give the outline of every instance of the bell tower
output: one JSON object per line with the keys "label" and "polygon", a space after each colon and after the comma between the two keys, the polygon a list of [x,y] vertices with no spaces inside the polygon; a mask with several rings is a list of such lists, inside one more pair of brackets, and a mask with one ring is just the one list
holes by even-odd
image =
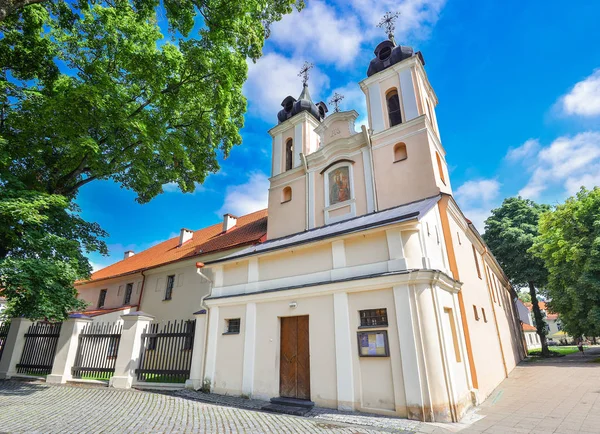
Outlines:
{"label": "bell tower", "polygon": [[315,104],[312,100],[308,86],[309,73],[313,65],[306,62],[298,74],[302,79],[303,87],[298,99],[288,95],[281,103],[282,108],[277,115],[278,125],[268,131],[272,138],[272,169],[268,203],[269,221],[267,237],[270,239],[293,233],[304,231],[308,228],[307,211],[307,171],[306,156],[316,151],[319,147],[319,135],[314,131],[325,117],[328,110],[326,104],[322,102]]}
{"label": "bell tower", "polygon": [[441,192],[452,194],[444,151],[441,142],[435,112],[437,98],[424,69],[425,62],[421,52],[414,52],[413,48],[396,44],[393,33],[395,20],[399,14],[387,13],[378,26],[384,27],[389,38],[380,43],[374,50],[375,57],[371,61],[367,71],[367,78],[360,82],[360,86],[366,97],[373,155],[373,163],[378,205],[379,210],[385,209],[435,195]]}

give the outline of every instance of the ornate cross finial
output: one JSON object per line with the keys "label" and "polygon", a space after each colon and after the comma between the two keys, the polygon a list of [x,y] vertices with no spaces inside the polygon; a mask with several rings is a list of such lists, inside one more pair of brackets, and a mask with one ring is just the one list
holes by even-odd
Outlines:
{"label": "ornate cross finial", "polygon": [[339,107],[339,103],[344,99],[344,96],[335,92],[332,99],[331,99],[329,103],[330,105],[334,105],[334,112],[336,112],[336,113],[340,111]]}
{"label": "ornate cross finial", "polygon": [[310,63],[307,61],[305,61],[299,73],[298,72],[298,76],[303,78],[302,79],[303,85],[306,85],[308,81],[309,77],[309,72],[314,66],[314,64]]}
{"label": "ornate cross finial", "polygon": [[381,20],[376,26],[380,28],[384,28],[390,40],[395,43],[394,37],[395,23],[396,19],[400,16],[400,12],[391,13],[393,12],[387,11]]}

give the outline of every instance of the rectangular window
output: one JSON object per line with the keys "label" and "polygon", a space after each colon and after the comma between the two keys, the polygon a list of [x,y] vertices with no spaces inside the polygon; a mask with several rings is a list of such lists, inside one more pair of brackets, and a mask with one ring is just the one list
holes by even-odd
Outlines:
{"label": "rectangular window", "polygon": [[239,317],[234,319],[227,319],[226,322],[226,330],[224,334],[239,334],[240,332],[240,325],[241,321]]}
{"label": "rectangular window", "polygon": [[104,289],[100,291],[100,293],[98,303],[98,308],[103,308],[105,304],[105,301],[107,293],[107,289]]}
{"label": "rectangular window", "polygon": [[172,296],[172,290],[173,290],[175,275],[171,275],[167,277],[167,283],[164,300],[171,300]]}
{"label": "rectangular window", "polygon": [[491,271],[488,266],[487,269],[487,274],[488,286],[490,289],[491,295],[492,293],[493,302],[496,303],[496,296],[492,282],[493,282],[493,274],[492,276]]}
{"label": "rectangular window", "polygon": [[387,331],[383,330],[384,331],[363,331],[357,333],[358,344],[359,357],[389,357],[389,349]]}
{"label": "rectangular window", "polygon": [[502,308],[501,295],[501,291],[500,291],[497,277],[494,274],[494,281],[497,293],[498,303]]}
{"label": "rectangular window", "polygon": [[480,318],[479,317],[478,310],[476,306],[474,304],[473,306],[474,316],[477,321],[479,321]]}
{"label": "rectangular window", "polygon": [[385,308],[378,309],[374,309],[364,310],[359,311],[360,319],[360,327],[384,327],[388,326],[387,309]]}
{"label": "rectangular window", "polygon": [[454,349],[456,360],[459,364],[461,361],[460,349],[459,344],[458,335],[452,308],[444,307],[444,311],[448,316],[448,318],[450,325],[452,336]]}
{"label": "rectangular window", "polygon": [[486,314],[484,308],[482,308],[482,315],[484,322],[488,323],[486,322],[488,322],[487,319]]}
{"label": "rectangular window", "polygon": [[477,252],[475,248],[473,244],[472,246],[473,254],[477,272],[477,274],[480,279],[482,279],[477,253]]}
{"label": "rectangular window", "polygon": [[126,305],[127,305],[131,302],[131,298],[133,289],[133,283],[128,283],[126,286],[125,295],[123,304]]}

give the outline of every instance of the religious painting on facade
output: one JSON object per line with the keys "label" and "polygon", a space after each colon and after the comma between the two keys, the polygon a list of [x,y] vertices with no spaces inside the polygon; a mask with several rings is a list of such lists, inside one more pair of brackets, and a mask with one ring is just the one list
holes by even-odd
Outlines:
{"label": "religious painting on facade", "polygon": [[359,356],[364,357],[389,357],[389,349],[388,344],[387,331],[378,331],[358,332]]}
{"label": "religious painting on facade", "polygon": [[329,204],[332,205],[337,203],[346,201],[350,199],[350,188],[349,169],[347,166],[338,168],[329,172]]}

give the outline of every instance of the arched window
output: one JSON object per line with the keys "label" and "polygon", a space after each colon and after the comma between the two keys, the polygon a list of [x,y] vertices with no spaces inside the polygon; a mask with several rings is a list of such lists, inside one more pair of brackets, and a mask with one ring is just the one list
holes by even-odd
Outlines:
{"label": "arched window", "polygon": [[292,191],[291,187],[288,186],[284,188],[282,194],[282,200],[281,202],[283,203],[291,201],[292,197]]}
{"label": "arched window", "polygon": [[395,88],[386,94],[386,98],[387,104],[390,127],[400,124],[402,122],[398,92]]}
{"label": "arched window", "polygon": [[436,150],[436,157],[438,168],[439,173],[441,181],[446,185],[446,184],[443,167],[442,163],[441,158],[438,152]]}
{"label": "arched window", "polygon": [[288,139],[286,143],[285,158],[285,170],[291,170],[293,167],[293,141],[290,137],[290,139]]}
{"label": "arched window", "polygon": [[406,144],[401,142],[401,143],[396,144],[394,147],[394,162],[402,161],[403,160],[407,159],[407,153]]}

